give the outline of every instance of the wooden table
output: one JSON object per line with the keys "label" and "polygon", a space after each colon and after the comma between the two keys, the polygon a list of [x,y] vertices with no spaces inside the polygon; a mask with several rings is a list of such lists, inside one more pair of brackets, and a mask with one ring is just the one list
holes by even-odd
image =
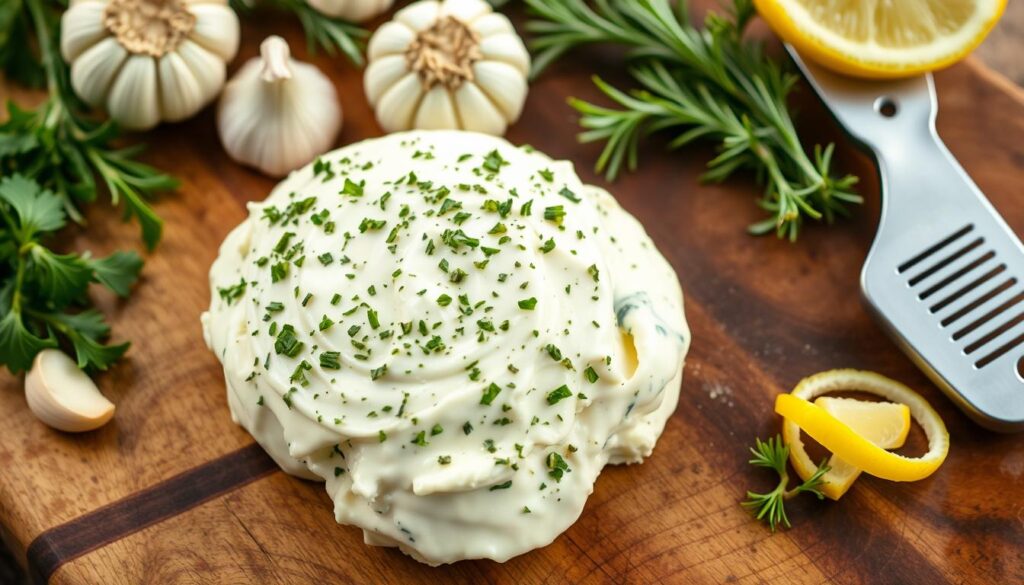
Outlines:
{"label": "wooden table", "polygon": [[[746,236],[744,227],[759,217],[751,177],[738,177],[722,185],[698,185],[697,178],[711,152],[704,146],[667,154],[656,139],[642,149],[642,169],[610,187],[626,208],[639,217],[682,279],[693,336],[680,405],[652,457],[640,467],[606,469],[579,521],[552,545],[501,564],[474,560],[432,570],[392,550],[364,546],[358,529],[336,525],[323,486],[290,477],[276,470],[247,434],[231,423],[218,361],[204,348],[198,318],[208,303],[206,273],[224,235],[246,215],[244,203],[265,197],[274,182],[229,162],[217,143],[211,111],[195,119],[148,134],[149,160],[181,178],[182,188],[155,206],[167,223],[165,240],[146,263],[143,280],[127,303],[96,293],[118,336],[135,342],[127,358],[98,382],[119,407],[116,418],[102,430],[82,435],[60,434],[40,424],[25,407],[20,380],[0,373],[0,523],[5,541],[35,576],[57,583],[655,583],[822,583],[1009,583],[1024,581],[1024,437],[992,434],[973,425],[933,387],[877,328],[858,299],[858,271],[873,235],[878,210],[876,178],[869,160],[842,143],[836,159],[860,176],[868,203],[852,219],[830,228],[808,226],[798,244]],[[834,367],[870,368],[902,380],[923,393],[940,411],[951,431],[952,449],[943,469],[925,481],[901,485],[864,476],[839,503],[800,498],[788,506],[794,529],[772,534],[737,505],[747,489],[767,489],[775,478],[748,465],[748,445],[779,430],[772,399],[807,374]],[[937,76],[942,108],[938,126],[950,147],[1018,233],[1024,231],[1021,180],[1024,176],[1024,93],[970,59]],[[596,70],[615,78],[619,60],[609,51],[592,51],[558,65],[533,86],[523,119],[508,137],[576,162],[583,179],[603,184],[590,170],[598,148],[576,144],[574,115],[563,103],[568,95],[597,99],[587,77]],[[361,91],[360,73],[340,60],[314,59],[335,80],[347,115],[341,144],[380,134]],[[100,254],[138,245],[137,226],[120,224],[115,213],[100,203],[90,208],[88,233],[73,235],[73,246]],[[243,29],[242,60],[254,56],[259,39],[282,29],[301,55],[298,30],[259,18]],[[834,127],[808,96],[800,122],[808,139],[834,139]],[[921,437],[914,435],[908,453],[922,450]]]}

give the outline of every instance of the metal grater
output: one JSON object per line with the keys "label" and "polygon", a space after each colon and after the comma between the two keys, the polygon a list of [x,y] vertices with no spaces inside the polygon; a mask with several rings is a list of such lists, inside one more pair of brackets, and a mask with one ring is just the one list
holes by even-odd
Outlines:
{"label": "metal grater", "polygon": [[863,268],[861,278],[862,293],[875,315],[908,356],[976,422],[998,431],[1024,431],[1024,250],[1024,246],[943,144],[934,126],[938,107],[932,75],[892,81],[864,81],[844,77],[802,60],[792,46],[787,50],[836,119],[854,139],[874,154],[878,163],[882,200],[878,231]]}

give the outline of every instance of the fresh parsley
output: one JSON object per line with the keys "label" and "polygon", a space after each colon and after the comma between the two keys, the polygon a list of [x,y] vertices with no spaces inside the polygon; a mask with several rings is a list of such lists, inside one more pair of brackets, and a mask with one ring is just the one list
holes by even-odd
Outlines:
{"label": "fresh parsley", "polygon": [[135,252],[116,252],[104,258],[94,258],[89,254],[58,254],[45,245],[46,241],[66,224],[67,218],[64,202],[60,196],[42,188],[33,180],[17,174],[0,180],[0,363],[14,373],[28,369],[37,353],[43,349],[56,347],[64,340],[73,347],[79,367],[104,370],[123,355],[130,344],[104,344],[110,330],[101,313],[91,307],[88,291],[90,283],[98,283],[120,296],[127,296],[142,267],[142,259]]}

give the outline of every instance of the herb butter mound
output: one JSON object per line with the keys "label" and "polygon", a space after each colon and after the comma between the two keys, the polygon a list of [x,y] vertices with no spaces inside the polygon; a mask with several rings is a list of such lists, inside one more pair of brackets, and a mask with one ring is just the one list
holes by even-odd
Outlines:
{"label": "herb butter mound", "polygon": [[345,147],[290,175],[263,203],[250,204],[250,216],[227,237],[211,270],[212,301],[202,321],[208,345],[223,363],[232,415],[289,474],[325,481],[338,522],[361,527],[366,543],[397,547],[423,562],[438,564],[476,557],[503,561],[551,542],[577,519],[605,464],[638,462],[649,455],[677,401],[689,336],[677,277],[640,226],[606,191],[582,184],[570,164],[483,134],[440,131],[395,134]]}

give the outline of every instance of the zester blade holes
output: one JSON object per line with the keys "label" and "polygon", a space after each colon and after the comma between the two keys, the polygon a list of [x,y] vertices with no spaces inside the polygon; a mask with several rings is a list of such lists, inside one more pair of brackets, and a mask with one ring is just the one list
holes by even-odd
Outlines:
{"label": "zester blade holes", "polygon": [[897,102],[892,97],[884,96],[876,99],[874,106],[875,111],[887,118],[892,118],[896,116],[899,108]]}

